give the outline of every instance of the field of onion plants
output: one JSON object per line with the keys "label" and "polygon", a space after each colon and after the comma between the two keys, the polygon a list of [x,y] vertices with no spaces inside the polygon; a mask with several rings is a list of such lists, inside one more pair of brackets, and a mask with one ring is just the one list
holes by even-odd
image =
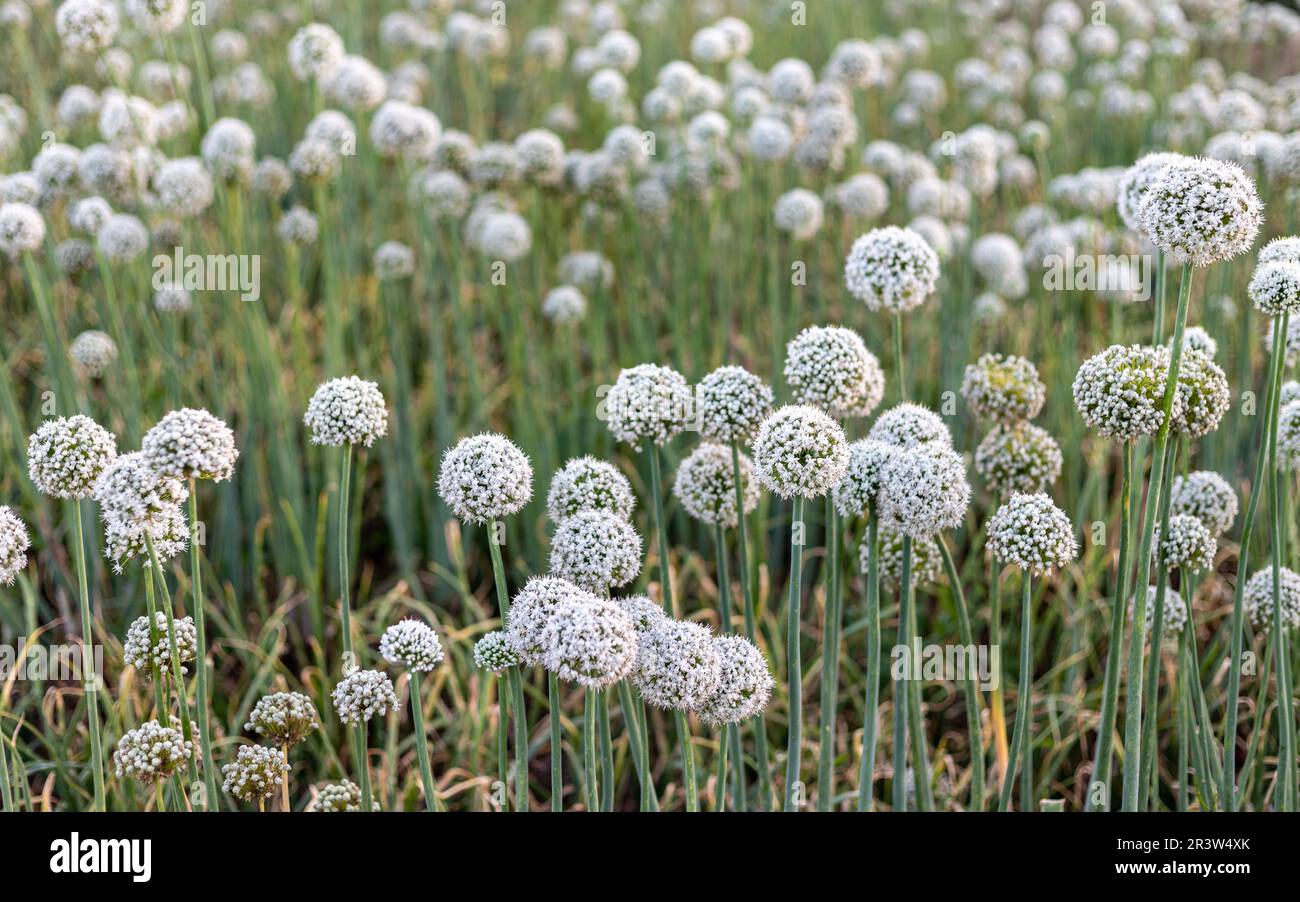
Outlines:
{"label": "field of onion plants", "polygon": [[1300,15],[1287,6],[1229,0],[680,0],[268,0],[1,0],[0,5],[0,504],[0,810],[148,811],[1045,811],[1298,809],[1295,633],[1300,629],[1300,382]]}

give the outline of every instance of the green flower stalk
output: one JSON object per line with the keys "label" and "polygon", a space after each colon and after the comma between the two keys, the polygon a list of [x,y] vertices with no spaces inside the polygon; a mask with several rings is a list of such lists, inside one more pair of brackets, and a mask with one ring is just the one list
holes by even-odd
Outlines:
{"label": "green flower stalk", "polygon": [[389,627],[381,637],[379,653],[389,663],[406,667],[410,675],[410,696],[419,764],[426,805],[429,811],[437,811],[436,787],[431,770],[423,711],[422,675],[431,671],[444,659],[444,653],[437,635],[431,627],[419,621],[407,619]]}

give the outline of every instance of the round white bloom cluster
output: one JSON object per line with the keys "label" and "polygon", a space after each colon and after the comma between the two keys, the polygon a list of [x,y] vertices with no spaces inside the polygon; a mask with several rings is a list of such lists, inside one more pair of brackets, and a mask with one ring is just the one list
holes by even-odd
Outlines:
{"label": "round white bloom cluster", "polygon": [[[1217,341],[1203,328],[1199,326],[1186,326],[1183,337],[1183,351],[1195,351],[1203,354],[1212,359],[1216,356],[1218,347]],[[1172,337],[1169,342],[1172,346]]]}
{"label": "round white bloom cluster", "polygon": [[868,433],[868,438],[902,449],[941,450],[951,448],[951,434],[941,418],[932,411],[914,403],[902,403],[886,411],[878,417]]}
{"label": "round white bloom cluster", "polygon": [[1284,313],[1300,314],[1300,263],[1284,261],[1265,262],[1261,261],[1255,269],[1246,290],[1255,308],[1269,316],[1279,316]]}
{"label": "round white bloom cluster", "polygon": [[143,615],[135,619],[129,627],[123,643],[123,662],[149,676],[152,672],[151,665],[156,665],[162,674],[171,676],[170,640],[167,632],[169,621],[174,635],[181,675],[185,675],[189,671],[182,665],[195,660],[197,652],[197,635],[192,617],[170,618],[163,612],[155,612],[153,630],[157,636],[156,642],[152,639],[148,615]]}
{"label": "round white bloom cluster", "polygon": [[[1274,624],[1273,579],[1272,566],[1257,571],[1247,582],[1243,592],[1243,607],[1251,624],[1260,629],[1270,630]],[[1300,627],[1300,575],[1283,566],[1280,570],[1280,609],[1283,629],[1294,630]]]}
{"label": "round white bloom cluster", "polygon": [[183,479],[211,479],[219,482],[232,478],[238,454],[232,431],[225,422],[204,409],[181,408],[170,412],[144,435],[141,449],[148,464],[162,475]]}
{"label": "round white bloom cluster", "polygon": [[97,330],[87,330],[77,335],[69,347],[69,353],[78,370],[87,377],[93,379],[101,378],[118,357],[118,346],[108,334]]}
{"label": "round white bloom cluster", "polygon": [[879,514],[881,522],[918,540],[931,537],[943,530],[955,528],[961,524],[970,501],[971,489],[966,477],[965,463],[961,455],[950,449],[921,449],[893,454],[882,470],[879,497]]}
{"label": "round white bloom cluster", "polygon": [[739,366],[723,366],[706,375],[700,382],[697,389],[698,412],[701,430],[705,438],[724,444],[752,440],[761,422],[772,412],[773,390],[756,375]]}
{"label": "round white bloom cluster", "polygon": [[563,285],[552,289],[544,296],[542,304],[542,314],[554,323],[565,323],[580,320],[585,316],[588,304],[585,295],[576,287],[569,285]]}
{"label": "round white bloom cluster", "polygon": [[569,461],[553,475],[547,498],[547,512],[551,520],[557,524],[569,517],[584,511],[604,511],[629,520],[635,507],[635,497],[628,479],[613,464],[588,456],[583,456]]}
{"label": "round white bloom cluster", "polygon": [[1047,431],[1027,422],[1006,425],[998,424],[987,435],[976,449],[974,463],[976,470],[994,495],[1033,494],[1043,492],[1059,477],[1063,463],[1063,456],[1057,442]]}
{"label": "round white bloom cluster", "polygon": [[279,223],[276,228],[277,237],[289,244],[300,247],[315,244],[319,234],[319,225],[317,217],[304,207],[294,206],[284,212]]}
{"label": "round white bloom cluster", "polygon": [[469,523],[480,524],[510,516],[522,509],[532,498],[532,466],[524,452],[503,435],[483,433],[463,439],[445,452],[438,477],[438,493],[454,515]]}
{"label": "round white bloom cluster", "polygon": [[414,252],[405,244],[395,241],[388,241],[379,245],[375,250],[373,257],[373,267],[376,279],[380,281],[392,281],[409,277],[414,273],[416,264]]}
{"label": "round white bloom cluster", "polygon": [[1170,515],[1167,536],[1157,526],[1154,533],[1153,548],[1153,562],[1161,562],[1168,569],[1184,569],[1190,572],[1205,571],[1212,569],[1217,546],[1216,538],[1198,518],[1186,514]]}
{"label": "round white bloom cluster", "polygon": [[1172,430],[1196,438],[1209,434],[1217,428],[1231,403],[1231,396],[1226,374],[1209,356],[1199,351],[1187,350],[1182,357],[1178,380],[1178,412],[1172,421]]}
{"label": "round white bloom cluster", "polygon": [[1231,528],[1238,511],[1238,500],[1236,494],[1226,480],[1217,473],[1209,471],[1196,471],[1184,476],[1176,476],[1172,484],[1170,506],[1171,515],[1188,515],[1198,518],[1214,537],[1221,535]]}
{"label": "round white bloom cluster", "polygon": [[866,347],[860,336],[851,329],[840,327],[809,327],[800,332],[787,344],[784,374],[797,403],[814,406],[837,418],[869,416],[879,404],[884,395],[885,379],[878,360]]}
{"label": "round white bloom cluster", "polygon": [[[1073,395],[1076,406],[1085,422],[1108,438],[1126,441],[1158,432],[1163,420],[1163,405],[1170,365],[1170,351],[1164,347],[1112,345],[1104,351],[1086,360],[1079,369],[1073,384]],[[1171,415],[1176,419],[1181,414],[1181,399],[1176,391]]]}
{"label": "round white bloom cluster", "polygon": [[288,46],[288,57],[293,74],[300,80],[327,78],[340,63],[345,53],[343,40],[332,27],[318,23],[311,23],[298,30],[290,40]]}
{"label": "round white bloom cluster", "polygon": [[39,491],[57,498],[78,499],[89,497],[104,470],[116,458],[116,438],[85,415],[45,421],[30,437],[27,452],[29,478]]}
{"label": "round white bloom cluster", "polygon": [[593,602],[598,600],[597,596],[565,579],[554,576],[531,577],[513,599],[506,619],[504,639],[517,659],[529,664],[541,664],[545,653],[545,630],[555,608],[565,602]]}
{"label": "round white bloom cluster", "polygon": [[1046,401],[1046,389],[1033,363],[1025,358],[1012,355],[984,354],[975,363],[966,367],[960,393],[976,414],[1007,424],[1036,417]]}
{"label": "round white bloom cluster", "polygon": [[345,724],[359,724],[369,720],[373,717],[385,715],[390,707],[397,708],[398,704],[392,683],[388,675],[379,671],[357,669],[346,675],[330,693],[339,720]]}
{"label": "round white bloom cluster", "polygon": [[987,525],[988,545],[995,558],[1010,563],[1036,574],[1066,565],[1077,557],[1078,549],[1072,525],[1067,515],[1056,506],[1047,494],[1015,494],[997,510]]}
{"label": "round white bloom cluster", "polygon": [[669,619],[662,606],[651,600],[648,596],[639,595],[619,598],[614,600],[632,619],[635,627],[639,635],[645,635],[662,621]]}
{"label": "round white bloom cluster", "polygon": [[498,630],[487,633],[478,640],[473,647],[473,659],[476,667],[495,673],[503,671],[520,663],[520,659],[511,648],[503,631]]}
{"label": "round white bloom cluster", "polygon": [[626,520],[618,515],[602,511],[583,511],[561,521],[553,538],[549,564],[552,573],[592,592],[602,595],[612,588],[627,585],[640,574],[642,563],[642,542],[634,527]]}
{"label": "round white bloom cluster", "polygon": [[1148,187],[1166,166],[1181,162],[1187,158],[1178,153],[1156,152],[1147,154],[1140,158],[1125,171],[1118,184],[1116,208],[1124,224],[1132,231],[1142,233],[1143,225],[1138,212],[1141,201]]}
{"label": "round white bloom cluster", "polygon": [[1279,236],[1268,242],[1260,251],[1257,257],[1257,266],[1277,262],[1287,262],[1300,264],[1300,236]]}
{"label": "round white bloom cluster", "polygon": [[[901,586],[903,571],[902,551],[905,534],[883,525],[878,532],[879,549],[877,563],[880,579],[886,585],[895,589]],[[938,581],[942,569],[942,559],[937,540],[933,538],[911,539],[910,579],[913,586]],[[867,574],[869,566],[869,545],[864,541],[859,548],[859,566],[862,573]]]}
{"label": "round white bloom cluster", "polygon": [[376,383],[363,380],[354,375],[330,380],[320,385],[312,396],[304,416],[304,424],[311,430],[313,444],[340,446],[344,444],[362,444],[368,447],[387,433],[387,410],[383,395]]}
{"label": "round white bloom cluster", "polygon": [[184,766],[193,752],[193,743],[184,739],[180,730],[173,727],[165,727],[155,720],[151,720],[124,734],[119,741],[113,757],[116,775],[120,779],[131,777],[147,785],[170,777]]}
{"label": "round white bloom cluster", "polygon": [[1253,180],[1237,164],[1205,158],[1185,158],[1162,168],[1150,181],[1138,204],[1138,217],[1147,236],[1175,263],[1202,267],[1243,254],[1253,245],[1262,222],[1262,204]]}
{"label": "round white bloom cluster", "polygon": [[[1164,602],[1162,626],[1164,637],[1171,638],[1178,636],[1187,625],[1189,613],[1185,602],[1179,593],[1167,587],[1164,592]],[[1156,586],[1148,586],[1145,610],[1146,627],[1149,633],[1153,629],[1156,612]],[[1130,599],[1129,617],[1131,621],[1136,605],[1136,595]]]}
{"label": "round white bloom cluster", "polygon": [[187,157],[167,161],[160,166],[153,179],[153,184],[159,206],[172,215],[183,218],[198,217],[214,200],[214,190],[211,176],[198,158]]}
{"label": "round white bloom cluster", "polygon": [[369,131],[370,138],[380,156],[390,158],[400,157],[409,160],[424,160],[431,154],[441,134],[441,124],[437,116],[428,109],[390,98],[376,110],[371,120]]}
{"label": "round white bloom cluster", "polygon": [[813,498],[823,495],[842,479],[847,469],[849,456],[847,439],[841,426],[826,413],[808,405],[787,405],[778,409],[762,422],[754,443],[754,464],[760,480],[768,489],[784,498],[798,496]]}
{"label": "round white bloom cluster", "polygon": [[0,585],[10,586],[27,565],[27,551],[30,545],[30,541],[26,525],[8,506],[0,506]]}
{"label": "round white bloom cluster", "polygon": [[780,231],[787,233],[796,241],[804,241],[814,237],[821,227],[824,219],[823,201],[815,194],[805,189],[797,188],[780,195],[774,206],[774,218],[776,226]]}
{"label": "round white bloom cluster", "polygon": [[901,452],[896,446],[871,438],[865,438],[849,444],[849,457],[845,475],[834,488],[835,503],[839,515],[845,518],[859,516],[878,503],[878,497],[882,488],[884,471],[893,457]]}
{"label": "round white bloom cluster", "polygon": [[426,623],[413,619],[405,619],[388,627],[381,636],[379,651],[382,657],[391,664],[403,666],[412,671],[425,672],[433,670],[444,658],[444,652],[436,632]]}
{"label": "round white bloom cluster", "polygon": [[320,726],[317,712],[310,698],[302,693],[294,692],[276,692],[261,697],[253,708],[244,729],[257,732],[279,746],[296,744]]}
{"label": "round white bloom cluster", "polygon": [[1281,408],[1278,414],[1278,422],[1277,447],[1279,468],[1300,469],[1300,402],[1293,402]]}
{"label": "round white bloom cluster", "polygon": [[709,630],[700,625],[666,617],[641,635],[640,647],[636,663],[635,682],[646,702],[656,707],[680,710],[698,710],[717,694],[721,686],[722,674],[722,661]]}
{"label": "round white bloom cluster", "polygon": [[[362,811],[361,802],[361,789],[353,782],[346,779],[338,783],[327,783],[320,787],[313,805],[308,810],[320,812],[358,812]],[[378,802],[372,798],[372,807],[377,807]]]}
{"label": "round white bloom cluster", "polygon": [[160,560],[166,560],[180,553],[187,547],[190,536],[182,506],[190,494],[183,481],[159,473],[149,465],[141,451],[118,456],[103,472],[93,491],[105,525],[105,553],[119,573],[125,561],[148,554],[150,542]]}
{"label": "round white bloom cluster", "polygon": [[[735,528],[738,523],[736,504],[737,496],[730,449],[722,445],[706,442],[697,447],[679,466],[673,485],[673,492],[689,515],[707,524]],[[739,454],[738,458],[744,514],[748,514],[757,507],[760,496],[759,486],[753,477],[751,462],[745,454]]]}
{"label": "round white bloom cluster", "polygon": [[727,636],[711,639],[712,645],[718,657],[721,669],[719,690],[697,709],[702,720],[713,725],[738,723],[761,714],[768,704],[774,684],[767,662],[760,650],[749,640],[740,636]]}
{"label": "round white bloom cluster", "polygon": [[905,312],[920,305],[934,292],[939,276],[939,259],[933,248],[917,233],[910,229],[888,226],[875,229],[860,237],[854,242],[845,263],[845,283],[848,291],[874,311]]}
{"label": "round white bloom cluster", "polygon": [[632,673],[638,662],[638,635],[632,619],[618,604],[603,600],[569,599],[558,603],[551,611],[543,636],[543,665],[560,679],[592,689],[604,689]]}
{"label": "round white bloom cluster", "polygon": [[607,426],[616,439],[630,444],[639,451],[642,440],[648,439],[657,445],[663,445],[683,430],[690,421],[694,410],[694,395],[684,377],[673,369],[652,364],[642,364],[622,371],[605,397],[603,411]]}
{"label": "round white bloom cluster", "polygon": [[11,257],[15,257],[24,252],[35,252],[40,248],[45,238],[46,230],[44,219],[35,208],[25,203],[14,202],[0,204],[0,251]]}
{"label": "round white bloom cluster", "polygon": [[119,18],[116,4],[107,0],[66,0],[59,7],[54,21],[62,46],[71,53],[84,56],[96,55],[111,46],[119,28]]}
{"label": "round white bloom cluster", "polygon": [[266,746],[244,745],[238,748],[235,761],[222,766],[223,781],[222,790],[244,801],[263,801],[275,794],[290,769],[280,749]]}
{"label": "round white bloom cluster", "polygon": [[147,228],[137,217],[127,214],[113,214],[96,234],[96,244],[99,249],[110,262],[123,263],[135,260],[148,248],[149,234]]}

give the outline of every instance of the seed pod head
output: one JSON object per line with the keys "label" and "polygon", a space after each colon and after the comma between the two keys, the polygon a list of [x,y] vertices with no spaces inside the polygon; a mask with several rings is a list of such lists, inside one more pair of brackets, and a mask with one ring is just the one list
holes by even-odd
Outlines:
{"label": "seed pod head", "polygon": [[1007,424],[1035,418],[1041,410],[1046,398],[1046,389],[1033,363],[1025,358],[1012,355],[986,354],[966,368],[960,392],[975,414]]}
{"label": "seed pod head", "polygon": [[611,589],[627,585],[640,574],[642,563],[642,547],[641,540],[634,527],[622,517],[602,511],[585,511],[561,521],[553,538],[550,563],[552,573],[598,595],[603,595]]}
{"label": "seed pod head", "polygon": [[759,377],[739,366],[724,366],[710,373],[702,379],[697,388],[697,400],[701,431],[707,439],[723,444],[747,442],[753,438],[760,424],[772,412],[773,392]]}
{"label": "seed pod head", "polygon": [[[1076,406],[1085,422],[1106,437],[1122,441],[1130,441],[1144,435],[1154,435],[1160,428],[1163,418],[1163,404],[1170,364],[1169,348],[1136,345],[1128,346],[1114,345],[1082,363],[1073,384],[1073,395]],[[1176,392],[1171,414],[1175,419],[1181,414],[1181,399]]]}
{"label": "seed pod head", "polygon": [[763,421],[754,443],[754,464],[760,480],[768,489],[784,498],[796,496],[814,498],[825,494],[844,477],[848,463],[848,442],[840,425],[826,413],[808,405],[788,405],[780,408]]}
{"label": "seed pod head", "polygon": [[1150,181],[1138,204],[1138,217],[1146,235],[1174,263],[1203,267],[1247,252],[1256,239],[1262,220],[1262,204],[1253,181],[1238,164],[1205,158],[1185,158],[1162,168]]}
{"label": "seed pod head", "polygon": [[[879,576],[884,584],[893,588],[901,586],[903,568],[902,551],[904,533],[883,525],[878,531],[878,548],[877,564]],[[922,584],[938,581],[942,571],[942,558],[937,541],[932,538],[913,540],[911,544],[911,583],[914,587]],[[869,545],[864,541],[859,548],[859,565],[862,573],[867,575],[869,568]]]}
{"label": "seed pod head", "polygon": [[1153,548],[1153,564],[1163,562],[1164,567],[1171,570],[1180,568],[1191,572],[1212,570],[1217,544],[1215,537],[1200,520],[1189,514],[1170,515],[1168,534],[1163,533],[1157,525],[1154,533]]}
{"label": "seed pod head", "polygon": [[970,501],[971,489],[967,480],[963,457],[950,449],[917,449],[892,455],[882,473],[879,497],[879,514],[882,524],[901,531],[917,540],[931,538],[942,530],[955,528],[961,524]]}
{"label": "seed pod head", "polygon": [[1055,439],[1046,431],[1030,423],[1023,422],[1008,425],[1000,424],[994,427],[981,442],[975,453],[974,463],[976,471],[995,495],[1004,496],[1017,493],[1033,494],[1045,491],[1059,476],[1063,463],[1063,456]]}
{"label": "seed pod head", "polygon": [[[340,782],[324,784],[318,788],[316,799],[307,810],[321,812],[360,812],[362,809],[360,788],[353,782],[346,779]],[[377,808],[379,802],[372,797],[372,807]]]}
{"label": "seed pod head", "polygon": [[173,726],[164,726],[155,720],[147,721],[139,727],[124,734],[119,741],[113,757],[115,772],[119,779],[132,778],[146,785],[168,778],[182,769],[193,752],[193,743],[184,739],[178,723],[173,719]]}
{"label": "seed pod head", "polygon": [[938,256],[925,239],[911,229],[889,226],[872,230],[855,241],[845,262],[845,285],[850,294],[867,305],[872,311],[905,312],[920,305],[934,292],[940,273]]}
{"label": "seed pod head", "polygon": [[169,621],[174,634],[180,675],[189,673],[184,665],[195,660],[197,651],[197,636],[193,617],[169,618],[164,612],[155,612],[153,632],[157,636],[156,640],[151,637],[149,618],[146,614],[136,618],[129,627],[123,643],[123,655],[124,663],[133,667],[147,676],[152,676],[152,666],[156,665],[164,676],[172,676],[170,651],[171,641],[168,634]]}
{"label": "seed pod head", "polygon": [[[1264,631],[1271,630],[1276,620],[1273,595],[1274,580],[1272,566],[1266,566],[1251,576],[1243,590],[1243,607],[1251,624]],[[1280,590],[1279,594],[1281,623],[1284,630],[1294,630],[1300,626],[1300,575],[1283,566],[1279,571],[1280,581]]]}
{"label": "seed pod head", "polygon": [[487,633],[476,642],[473,648],[473,655],[475,667],[497,673],[520,664],[520,659],[509,645],[505,632],[498,630]]}
{"label": "seed pod head", "polygon": [[30,437],[27,452],[29,478],[40,492],[57,498],[78,499],[89,497],[104,470],[116,458],[116,438],[85,415],[46,420]]}
{"label": "seed pod head", "polygon": [[377,383],[363,380],[354,375],[330,380],[321,384],[311,398],[304,416],[304,424],[311,430],[313,444],[336,446],[361,444],[369,448],[376,439],[387,434],[387,410],[384,398]]}
{"label": "seed pod head", "polygon": [[868,433],[868,438],[905,450],[919,449],[938,450],[951,448],[951,434],[941,418],[931,410],[912,403],[902,403],[886,411],[878,417]]}
{"label": "seed pod head", "polygon": [[469,523],[480,524],[510,516],[522,509],[532,497],[532,466],[524,452],[503,435],[484,433],[463,439],[444,454],[438,480],[439,494],[455,516]]}
{"label": "seed pod head", "polygon": [[553,609],[543,635],[543,665],[561,680],[576,682],[589,689],[604,689],[631,674],[637,663],[638,635],[631,617],[619,606],[608,600],[563,600]]}
{"label": "seed pod head", "polygon": [[1231,397],[1226,374],[1209,356],[1201,352],[1189,349],[1184,352],[1180,365],[1178,381],[1178,414],[1172,421],[1172,430],[1196,438],[1209,434],[1216,429],[1231,404]]}
{"label": "seed pod head", "polygon": [[605,398],[604,411],[608,428],[617,440],[629,443],[638,451],[643,440],[648,439],[656,445],[663,445],[684,429],[690,421],[694,410],[694,395],[684,377],[673,369],[652,364],[644,364],[622,370]]}
{"label": "seed pod head", "polygon": [[714,725],[739,723],[761,714],[768,704],[774,684],[767,662],[760,650],[746,638],[735,635],[713,638],[711,644],[720,662],[720,680],[718,690],[697,709],[702,721]]}
{"label": "seed pod head", "polygon": [[146,433],[142,441],[142,451],[148,464],[163,475],[181,479],[209,479],[220,482],[233,477],[235,463],[239,455],[232,430],[224,421],[204,409],[182,408],[169,413]]}
{"label": "seed pod head", "polygon": [[355,669],[344,677],[333,689],[331,696],[337,715],[343,724],[361,724],[376,716],[384,716],[390,707],[397,708],[397,700],[390,678],[380,671]]}
{"label": "seed pod head", "polygon": [[30,543],[28,532],[25,523],[7,506],[0,506],[0,585],[11,586],[19,573],[27,568],[27,553]]}
{"label": "seed pod head", "polygon": [[1221,535],[1231,528],[1238,511],[1238,500],[1236,494],[1226,480],[1217,473],[1209,471],[1196,471],[1184,476],[1176,476],[1172,484],[1170,506],[1171,516],[1188,515],[1197,518],[1213,536]]}
{"label": "seed pod head", "polygon": [[245,726],[245,730],[251,730],[268,739],[277,746],[294,745],[302,741],[320,726],[317,712],[310,698],[299,692],[276,692],[261,697],[254,707]]}
{"label": "seed pod head", "polygon": [[[680,465],[674,481],[673,492],[689,515],[707,524],[735,528],[738,522],[736,506],[737,496],[730,449],[719,444],[701,443]],[[747,514],[757,507],[760,496],[759,486],[753,477],[751,461],[742,453],[738,457],[743,513]]]}
{"label": "seed pod head", "polygon": [[646,702],[657,707],[678,710],[697,710],[716,694],[721,684],[721,661],[708,629],[700,625],[666,618],[642,636],[636,664],[635,682]]}
{"label": "seed pod head", "polygon": [[814,406],[837,418],[867,416],[874,411],[883,397],[885,383],[883,372],[877,359],[866,347],[859,335],[851,329],[840,327],[808,327],[787,344],[784,374],[797,403]]}
{"label": "seed pod head", "polygon": [[988,543],[994,557],[1036,574],[1066,565],[1077,557],[1078,549],[1069,517],[1045,494],[1015,494],[997,510],[987,525]]}
{"label": "seed pod head", "polygon": [[557,524],[571,516],[584,511],[603,511],[629,520],[635,507],[635,498],[629,481],[614,465],[589,456],[569,460],[553,477],[547,498],[547,512],[551,520]]}
{"label": "seed pod head", "polygon": [[444,659],[443,648],[435,631],[426,623],[413,619],[405,619],[388,627],[382,635],[379,648],[381,656],[391,664],[402,666],[417,672],[430,672]]}
{"label": "seed pod head", "polygon": [[1258,264],[1247,287],[1247,293],[1256,309],[1270,316],[1279,316],[1284,313],[1300,314],[1300,263],[1281,260]]}
{"label": "seed pod head", "polygon": [[290,769],[280,749],[266,746],[244,745],[238,748],[235,761],[222,766],[223,781],[222,790],[244,801],[263,801],[275,794]]}

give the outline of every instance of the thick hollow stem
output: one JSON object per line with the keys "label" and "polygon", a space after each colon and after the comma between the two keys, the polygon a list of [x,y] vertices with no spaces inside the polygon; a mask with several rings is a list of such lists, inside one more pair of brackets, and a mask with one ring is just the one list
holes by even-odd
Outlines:
{"label": "thick hollow stem", "polygon": [[784,810],[797,811],[801,794],[800,786],[802,694],[800,644],[800,620],[802,553],[804,537],[803,511],[804,499],[796,495],[793,501],[789,590],[787,605],[787,646],[788,712],[789,726],[788,731]]}
{"label": "thick hollow stem", "polygon": [[[980,709],[981,694],[976,676],[968,666],[964,687],[968,740],[971,752],[971,767],[972,771],[969,808],[976,811],[982,811],[984,804],[985,761]],[[968,649],[975,650],[974,636],[965,595],[961,585],[960,577],[944,537],[938,536],[938,543],[945,572],[948,578],[957,608],[961,641]]]}
{"label": "thick hollow stem", "polygon": [[827,584],[819,711],[818,811],[829,811],[834,800],[834,769],[836,713],[838,705],[838,668],[841,621],[840,564],[840,530],[839,519],[832,493],[826,496],[826,512]]}
{"label": "thick hollow stem", "polygon": [[871,811],[874,806],[873,787],[878,725],[879,689],[879,675],[881,651],[879,606],[878,519],[870,513],[867,532],[868,560],[866,595],[867,662],[862,749],[859,778],[858,812]]}
{"label": "thick hollow stem", "polygon": [[[737,548],[739,575],[744,604],[744,620],[746,636],[752,642],[757,642],[757,634],[754,591],[750,571],[746,516],[742,514],[738,516],[737,531]],[[771,767],[768,753],[764,719],[761,714],[752,719],[751,725],[754,738],[756,766],[758,773],[758,791],[757,806],[759,810],[766,810],[771,803]],[[738,444],[733,441],[731,445],[733,485],[736,496],[737,511],[744,512],[744,505]],[[736,753],[737,767],[741,773],[740,781],[744,782],[743,758],[738,749]]]}
{"label": "thick hollow stem", "polygon": [[[197,539],[199,534],[198,527],[196,480],[190,479],[189,498],[192,606],[196,633],[197,651],[194,663],[196,670],[196,712],[201,746],[200,757],[202,762],[203,780],[207,799],[217,800],[217,786],[214,762],[210,750],[209,684],[208,679],[206,631],[202,591],[201,568],[201,556]],[[179,684],[178,689],[184,702],[183,684]]]}
{"label": "thick hollow stem", "polygon": [[93,785],[93,810],[106,811],[106,806],[100,716],[98,696],[98,675],[95,669],[92,606],[88,586],[86,554],[81,502],[78,498],[75,503],[75,558],[77,571],[83,646],[83,685],[86,696],[91,752],[91,766]]}
{"label": "thick hollow stem", "polygon": [[[1032,709],[1032,581],[1029,571],[1025,569],[1022,573],[1020,657],[1020,667],[1015,722],[1009,752],[1010,756],[1007,774],[1003,783],[998,811],[1005,811],[1009,809],[1019,757],[1028,753],[1027,739]],[[1022,810],[1029,810],[1033,799],[1021,798]]]}
{"label": "thick hollow stem", "polygon": [[[427,811],[437,811],[436,794],[436,785],[433,779],[427,741],[427,734],[422,707],[421,673],[412,669],[410,673],[410,698],[416,742],[416,746],[423,789]],[[287,809],[287,788],[286,790],[286,811]]]}

